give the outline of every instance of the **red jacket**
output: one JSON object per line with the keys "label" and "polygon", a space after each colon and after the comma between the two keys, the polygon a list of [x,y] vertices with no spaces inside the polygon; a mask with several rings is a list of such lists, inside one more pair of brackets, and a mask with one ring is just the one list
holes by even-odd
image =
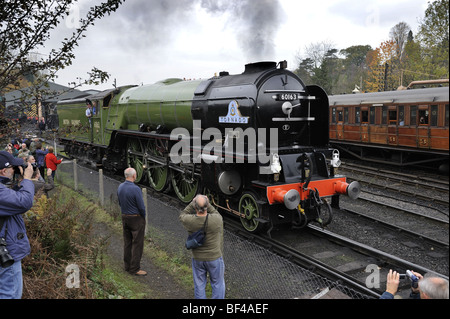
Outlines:
{"label": "red jacket", "polygon": [[63,161],[61,160],[57,160],[56,156],[52,153],[48,153],[45,157],[45,159],[46,167],[52,169],[50,170],[54,171],[57,169],[57,165],[61,163]]}

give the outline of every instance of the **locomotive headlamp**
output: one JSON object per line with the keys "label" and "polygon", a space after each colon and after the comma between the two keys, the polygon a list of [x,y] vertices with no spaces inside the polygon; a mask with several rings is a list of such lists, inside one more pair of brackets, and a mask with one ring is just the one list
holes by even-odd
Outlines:
{"label": "locomotive headlamp", "polygon": [[275,153],[275,154],[272,155],[272,159],[270,167],[271,168],[271,172],[275,174],[279,174],[281,170],[281,165],[279,159],[279,155]]}
{"label": "locomotive headlamp", "polygon": [[339,156],[339,151],[336,149],[334,149],[332,155],[331,163],[332,167],[336,168],[340,166],[341,164],[341,162]]}

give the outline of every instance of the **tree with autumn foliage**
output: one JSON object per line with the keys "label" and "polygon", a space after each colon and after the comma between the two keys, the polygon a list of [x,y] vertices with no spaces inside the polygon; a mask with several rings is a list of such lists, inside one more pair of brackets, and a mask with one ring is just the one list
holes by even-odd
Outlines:
{"label": "tree with autumn foliage", "polygon": [[399,50],[398,45],[394,40],[389,40],[384,42],[372,52],[367,55],[368,75],[365,84],[365,89],[369,92],[383,91],[392,88],[396,85],[398,86],[398,83],[396,83],[394,73],[397,73],[400,61],[398,54]]}
{"label": "tree with autumn foliage", "polygon": [[449,78],[449,0],[440,0],[438,1],[430,2],[428,7],[425,12],[425,16],[420,25],[418,35],[418,40],[421,46],[422,51],[423,67],[426,72],[434,75],[439,78]]}
{"label": "tree with autumn foliage", "polygon": [[406,86],[412,81],[421,80],[449,78],[449,0],[438,0],[430,2],[416,34],[411,29],[409,25],[404,22],[399,22],[390,30],[389,39],[384,41],[375,49],[367,45],[357,45],[341,50],[328,46],[319,57],[315,54],[317,50],[312,52],[309,48],[322,47],[317,44],[306,47],[306,56],[297,54],[298,68],[294,71],[308,84],[319,84],[325,88],[328,94],[350,93],[356,88],[363,92],[374,92],[397,89],[402,86]]}

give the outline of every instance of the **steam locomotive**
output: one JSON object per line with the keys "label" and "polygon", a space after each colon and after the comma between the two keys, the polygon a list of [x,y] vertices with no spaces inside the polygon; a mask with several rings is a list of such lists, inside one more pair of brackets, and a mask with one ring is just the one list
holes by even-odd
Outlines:
{"label": "steam locomotive", "polygon": [[89,120],[85,115],[86,99],[60,101],[57,106],[59,121],[60,141],[71,156],[92,161],[108,170],[120,172],[127,167],[134,167],[137,172],[137,182],[147,183],[158,192],[173,191],[182,202],[189,203],[197,193],[207,194],[212,204],[226,212],[237,215],[246,231],[253,232],[272,229],[277,224],[290,223],[299,228],[314,220],[327,225],[332,220],[332,209],[327,197],[337,207],[339,195],[344,194],[356,199],[361,191],[358,182],[347,183],[345,176],[335,175],[335,168],[340,164],[338,152],[328,146],[329,134],[328,97],[322,89],[316,86],[307,86],[294,74],[286,69],[286,61],[246,64],[244,73],[235,75],[224,72],[210,79],[188,81],[171,78],[149,85],[114,88],[88,97],[95,110]]}

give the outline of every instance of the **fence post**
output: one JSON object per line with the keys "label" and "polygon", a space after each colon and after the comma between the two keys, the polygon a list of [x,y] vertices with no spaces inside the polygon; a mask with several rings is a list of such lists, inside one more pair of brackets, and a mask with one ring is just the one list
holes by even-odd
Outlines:
{"label": "fence post", "polygon": [[103,170],[101,169],[99,169],[99,187],[100,201],[101,207],[104,207],[104,185],[103,174]]}
{"label": "fence post", "polygon": [[77,161],[75,158],[73,161],[73,166],[74,182],[74,190],[77,191],[78,189],[78,176]]}
{"label": "fence post", "polygon": [[146,188],[142,188],[142,193],[144,202],[145,210],[145,235],[147,235],[148,231],[148,211],[147,194],[147,190]]}

